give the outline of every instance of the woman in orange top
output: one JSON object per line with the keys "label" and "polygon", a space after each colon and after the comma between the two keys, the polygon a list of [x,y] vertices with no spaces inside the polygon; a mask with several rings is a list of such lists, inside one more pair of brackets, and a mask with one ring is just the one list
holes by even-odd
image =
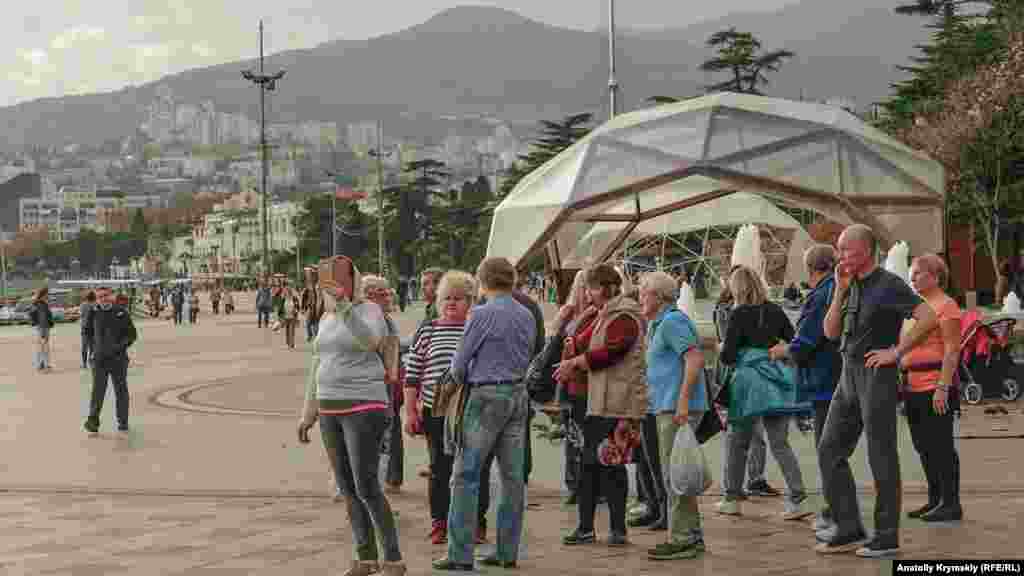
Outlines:
{"label": "woman in orange top", "polygon": [[932,522],[939,521],[954,521],[962,519],[962,510],[959,500],[959,459],[954,447],[953,428],[954,412],[959,409],[956,391],[950,391],[958,366],[961,310],[955,301],[943,292],[942,287],[948,276],[948,268],[942,259],[934,254],[925,254],[915,259],[911,266],[911,283],[916,292],[934,309],[940,325],[930,333],[923,342],[901,359],[901,365],[907,370],[908,384],[905,402],[913,444],[920,457],[926,475],[928,487],[928,504],[909,513],[910,517]]}

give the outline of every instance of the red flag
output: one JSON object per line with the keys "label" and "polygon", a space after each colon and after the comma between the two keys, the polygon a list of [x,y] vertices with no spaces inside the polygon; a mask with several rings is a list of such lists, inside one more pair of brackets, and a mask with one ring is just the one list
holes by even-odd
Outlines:
{"label": "red flag", "polygon": [[344,175],[340,175],[335,178],[335,194],[336,198],[344,200],[357,200],[366,198],[368,194],[364,191],[353,189],[354,181]]}

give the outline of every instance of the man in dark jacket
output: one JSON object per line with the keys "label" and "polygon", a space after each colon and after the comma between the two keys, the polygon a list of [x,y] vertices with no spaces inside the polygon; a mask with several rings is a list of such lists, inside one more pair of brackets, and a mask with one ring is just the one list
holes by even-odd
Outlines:
{"label": "man in dark jacket", "polygon": [[80,312],[81,346],[82,368],[86,369],[90,366],[93,340],[91,333],[87,329],[90,316],[93,310],[96,306],[96,297],[95,292],[90,290],[86,295],[85,300],[80,306]]}
{"label": "man in dark jacket", "polygon": [[136,341],[137,333],[130,314],[126,308],[115,304],[111,289],[104,286],[97,291],[98,303],[88,318],[86,329],[93,336],[93,381],[89,415],[83,427],[92,436],[98,434],[101,412],[107,388],[108,380],[112,380],[116,401],[116,410],[118,433],[128,433],[129,395],[126,382],[128,363],[127,349]]}
{"label": "man in dark jacket", "polygon": [[[801,389],[813,391],[815,445],[819,444],[834,391],[838,383],[842,367],[842,359],[836,343],[827,339],[824,334],[824,319],[832,300],[835,284],[833,271],[837,262],[835,251],[831,245],[821,244],[810,247],[805,253],[804,260],[812,288],[802,307],[796,333],[791,342],[778,344],[769,351],[773,359],[791,358],[798,367],[798,377],[802,382]],[[828,540],[835,529],[830,510],[826,506],[818,514],[814,527],[821,540]]]}
{"label": "man in dark jacket", "polygon": [[183,320],[184,296],[183,291],[179,285],[174,290],[171,296],[171,301],[173,309],[174,319],[174,324],[181,324]]}

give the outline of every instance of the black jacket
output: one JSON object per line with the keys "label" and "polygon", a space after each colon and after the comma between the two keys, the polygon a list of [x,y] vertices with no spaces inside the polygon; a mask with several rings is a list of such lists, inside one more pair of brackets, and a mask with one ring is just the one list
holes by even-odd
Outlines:
{"label": "black jacket", "polygon": [[36,301],[33,305],[29,313],[30,319],[32,326],[37,326],[45,323],[47,328],[52,328],[54,324],[52,312],[47,302],[43,301]]}
{"label": "black jacket", "polygon": [[87,333],[92,335],[93,341],[93,354],[96,359],[120,358],[125,356],[127,350],[135,341],[137,337],[137,332],[129,312],[124,306],[112,305],[108,307],[97,305],[89,316],[86,328]]}

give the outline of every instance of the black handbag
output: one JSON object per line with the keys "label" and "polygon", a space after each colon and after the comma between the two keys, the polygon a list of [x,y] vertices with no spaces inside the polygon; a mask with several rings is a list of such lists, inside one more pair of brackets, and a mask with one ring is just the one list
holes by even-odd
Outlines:
{"label": "black handbag", "polygon": [[727,429],[727,424],[716,404],[717,399],[713,398],[709,379],[706,372],[705,384],[708,409],[704,413],[695,431],[695,436],[699,444],[703,445],[712,438]]}
{"label": "black handbag", "polygon": [[543,349],[531,361],[524,379],[526,384],[528,394],[531,401],[540,404],[546,404],[554,399],[557,387],[554,378],[555,365],[561,358],[564,341],[561,332],[548,338]]}

